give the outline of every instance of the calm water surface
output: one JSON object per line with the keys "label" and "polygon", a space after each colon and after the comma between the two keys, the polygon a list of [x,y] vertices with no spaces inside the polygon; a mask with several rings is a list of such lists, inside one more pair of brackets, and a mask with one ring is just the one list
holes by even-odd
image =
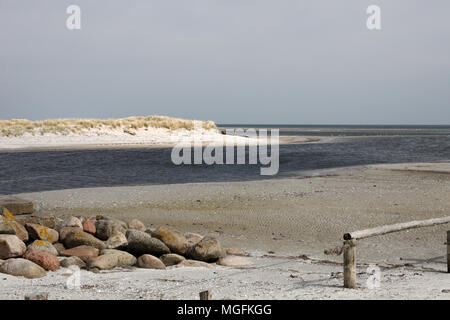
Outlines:
{"label": "calm water surface", "polygon": [[[450,161],[450,126],[420,126],[416,127],[386,126],[381,127],[373,126],[245,126],[240,127],[280,128],[280,134],[290,136],[330,136],[335,138],[328,143],[285,145],[280,145],[280,170],[278,175],[271,177],[259,175],[260,165],[185,165],[177,166],[171,163],[171,149],[143,149],[89,150],[26,152],[10,152],[0,153],[0,194],[10,194],[70,188],[130,185],[185,183],[189,182],[232,181],[252,180],[303,175],[305,171],[326,169],[365,164],[433,161]],[[222,125],[226,127],[234,125]]]}

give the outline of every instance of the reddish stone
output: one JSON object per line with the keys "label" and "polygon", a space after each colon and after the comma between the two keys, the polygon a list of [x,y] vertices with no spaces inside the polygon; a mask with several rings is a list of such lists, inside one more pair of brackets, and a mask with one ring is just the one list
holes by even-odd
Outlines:
{"label": "reddish stone", "polygon": [[95,235],[96,231],[95,223],[94,222],[90,220],[87,220],[83,222],[83,231],[93,235]]}
{"label": "reddish stone", "polygon": [[32,249],[27,251],[23,257],[24,258],[35,263],[40,266],[44,269],[47,270],[54,271],[60,268],[59,260],[58,259],[55,255],[47,251]]}
{"label": "reddish stone", "polygon": [[90,258],[94,258],[98,256],[99,252],[100,251],[96,248],[90,246],[82,245],[73,248],[62,251],[61,254],[63,256],[76,256],[83,260],[85,262],[87,262]]}

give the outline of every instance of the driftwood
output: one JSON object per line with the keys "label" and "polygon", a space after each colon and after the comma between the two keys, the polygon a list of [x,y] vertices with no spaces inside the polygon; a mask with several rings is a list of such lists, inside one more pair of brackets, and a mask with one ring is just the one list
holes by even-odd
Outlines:
{"label": "driftwood", "polygon": [[418,221],[414,221],[383,226],[353,232],[344,234],[344,240],[359,239],[385,234],[393,232],[405,230],[415,228],[431,226],[441,224],[450,223],[450,216],[432,219]]}

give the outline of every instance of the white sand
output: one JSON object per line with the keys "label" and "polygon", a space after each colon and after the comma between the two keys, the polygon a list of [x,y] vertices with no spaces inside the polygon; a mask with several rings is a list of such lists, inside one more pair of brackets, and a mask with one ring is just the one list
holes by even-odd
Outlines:
{"label": "white sand", "polygon": [[70,133],[65,135],[49,133],[42,135],[34,135],[27,133],[22,136],[16,137],[0,137],[0,150],[5,151],[11,151],[49,148],[58,149],[88,147],[92,148],[134,146],[144,146],[153,147],[173,145],[183,141],[191,142],[195,139],[204,143],[242,143],[254,142],[257,140],[244,137],[222,135],[217,129],[203,130],[188,130],[184,129],[172,130],[161,128],[151,128],[126,131],[119,129],[96,129],[86,130],[79,134]]}
{"label": "white sand", "polygon": [[445,273],[442,265],[414,266],[379,265],[380,271],[380,286],[370,289],[367,283],[369,276],[367,269],[368,265],[360,264],[357,269],[358,289],[343,289],[342,266],[289,257],[251,257],[254,267],[242,269],[218,266],[213,269],[186,267],[180,268],[171,267],[167,270],[131,269],[119,269],[97,273],[80,270],[80,289],[72,289],[65,287],[70,274],[67,269],[61,269],[55,272],[49,272],[46,277],[38,279],[28,279],[0,274],[0,299],[24,299],[25,295],[48,293],[51,299],[199,299],[198,292],[212,288],[213,299],[384,299],[450,299],[450,274]]}

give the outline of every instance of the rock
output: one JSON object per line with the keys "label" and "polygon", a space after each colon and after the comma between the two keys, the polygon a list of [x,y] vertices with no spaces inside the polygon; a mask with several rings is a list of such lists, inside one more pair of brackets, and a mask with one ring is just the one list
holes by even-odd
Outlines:
{"label": "rock", "polygon": [[62,224],[62,227],[77,227],[82,229],[83,227],[82,223],[81,223],[80,219],[77,218],[72,216],[65,219]]}
{"label": "rock", "polygon": [[56,230],[40,225],[31,223],[27,223],[25,226],[28,232],[31,239],[38,240],[46,240],[51,242],[52,243],[57,242],[59,238],[59,234]]}
{"label": "rock", "polygon": [[190,246],[188,241],[184,235],[184,234],[174,228],[166,226],[161,226],[154,232],[153,236],[158,239],[162,241],[172,252],[182,255],[186,254],[186,252]]}
{"label": "rock", "polygon": [[100,254],[103,255],[110,254],[114,254],[118,256],[118,261],[117,266],[120,267],[127,268],[125,267],[130,267],[136,264],[137,260],[136,257],[127,252],[119,250],[113,249],[103,249]]}
{"label": "rock", "polygon": [[126,229],[122,227],[123,226],[119,223],[113,220],[99,220],[95,223],[96,231],[96,237],[102,240],[106,240],[110,238],[113,234],[120,233],[126,234]]}
{"label": "rock", "polygon": [[15,231],[14,229],[11,225],[11,220],[2,216],[0,216],[0,234],[8,234],[15,235]]}
{"label": "rock", "polygon": [[229,248],[225,250],[227,255],[244,256],[248,256],[249,254],[244,251],[240,249],[233,248]]}
{"label": "rock", "polygon": [[127,250],[134,255],[139,256],[145,254],[151,254],[157,256],[159,256],[170,252],[169,248],[165,244],[159,240],[155,238],[153,238],[148,234],[144,232],[136,230],[128,230],[126,234],[127,239],[128,243]]}
{"label": "rock", "polygon": [[83,231],[84,231],[90,234],[95,235],[96,231],[95,223],[91,220],[87,220],[83,222]]}
{"label": "rock", "polygon": [[165,265],[161,260],[154,256],[149,254],[144,254],[137,259],[137,265],[139,268],[156,269],[166,269]]}
{"label": "rock", "polygon": [[231,267],[245,267],[252,266],[253,264],[250,260],[244,257],[240,256],[231,256],[231,255],[219,259],[217,262],[218,265],[226,266]]}
{"label": "rock", "polygon": [[202,267],[212,269],[214,269],[214,266],[202,261],[199,261],[187,259],[180,262],[180,263],[175,266],[175,267],[179,268],[180,267]]}
{"label": "rock", "polygon": [[0,259],[0,266],[5,260]]}
{"label": "rock", "polygon": [[146,227],[140,220],[136,219],[132,219],[128,224],[128,228],[130,229],[137,230],[144,232],[148,229]]}
{"label": "rock", "polygon": [[68,268],[73,265],[77,266],[80,268],[84,268],[86,267],[86,263],[83,260],[76,256],[73,256],[66,258],[61,261],[60,264],[61,267]]}
{"label": "rock", "polygon": [[13,220],[14,221],[10,221],[10,224],[15,231],[15,235],[20,239],[25,242],[29,240],[29,235],[25,227],[17,221]]}
{"label": "rock", "polygon": [[204,237],[202,235],[195,233],[185,233],[184,235],[188,241],[190,245],[191,246],[196,244],[201,241]]}
{"label": "rock", "polygon": [[59,253],[56,248],[55,248],[51,242],[43,240],[35,240],[34,242],[29,245],[28,244],[27,250],[41,250],[46,251],[56,256],[60,255],[59,254]]}
{"label": "rock", "polygon": [[128,243],[126,236],[122,233],[118,233],[111,235],[111,237],[105,243],[107,249],[122,249],[127,247]]}
{"label": "rock", "polygon": [[6,259],[11,258],[18,257],[22,256],[25,253],[26,249],[26,244],[15,235],[5,234],[0,234],[0,259]]}
{"label": "rock", "polygon": [[4,207],[14,215],[31,214],[34,212],[34,203],[31,201],[11,196],[0,196],[0,208]]}
{"label": "rock", "polygon": [[82,232],[83,230],[82,228],[76,227],[64,227],[60,229],[59,234],[59,241],[65,242],[64,241],[67,235],[73,232]]}
{"label": "rock", "polygon": [[23,216],[15,218],[17,219],[15,220],[23,225],[25,225],[28,223],[35,224],[47,227],[48,228],[55,229],[57,219],[54,217],[50,217],[30,216]]}
{"label": "rock", "polygon": [[113,221],[119,224],[125,229],[127,229],[127,223],[123,221],[109,216],[103,215],[98,215],[94,218],[97,220],[106,220]]}
{"label": "rock", "polygon": [[210,237],[204,237],[201,241],[189,248],[186,254],[190,259],[198,260],[208,262],[214,262],[225,255],[220,243],[216,238]]}
{"label": "rock", "polygon": [[33,250],[28,250],[23,257],[23,258],[31,261],[42,267],[42,268],[46,270],[53,271],[58,270],[60,266],[59,261],[56,255],[54,255],[47,251],[39,250],[31,249]]}
{"label": "rock", "polygon": [[0,265],[0,272],[8,274],[15,276],[22,276],[28,278],[40,278],[46,276],[46,271],[41,267],[35,263],[29,260],[21,258],[12,258],[14,259],[9,259]]}
{"label": "rock", "polygon": [[61,254],[63,256],[75,256],[86,262],[91,258],[96,258],[99,254],[99,249],[93,247],[91,246],[81,245],[76,247],[62,251]]}
{"label": "rock", "polygon": [[24,226],[17,222],[15,219],[14,215],[13,215],[9,213],[5,215],[7,216],[0,216],[0,234],[13,234],[17,236],[23,241],[28,241],[29,236],[27,231]]}
{"label": "rock", "polygon": [[160,259],[165,265],[166,266],[171,266],[176,265],[186,259],[182,256],[177,254],[171,253],[169,254],[165,254],[160,257]]}
{"label": "rock", "polygon": [[66,249],[62,243],[58,242],[59,243],[54,243],[53,246],[57,251],[59,256],[60,254],[61,256],[61,252],[65,250],[66,250]]}
{"label": "rock", "polygon": [[97,268],[101,270],[107,270],[115,268],[118,265],[119,261],[119,255],[115,254],[106,254],[93,258],[89,259],[87,263],[87,268],[90,269]]}
{"label": "rock", "polygon": [[64,240],[64,245],[68,248],[72,248],[83,245],[90,246],[91,246],[100,250],[105,249],[106,247],[103,241],[100,240],[96,238],[92,235],[88,233],[82,231],[78,231],[76,232],[72,232],[67,235]]}

